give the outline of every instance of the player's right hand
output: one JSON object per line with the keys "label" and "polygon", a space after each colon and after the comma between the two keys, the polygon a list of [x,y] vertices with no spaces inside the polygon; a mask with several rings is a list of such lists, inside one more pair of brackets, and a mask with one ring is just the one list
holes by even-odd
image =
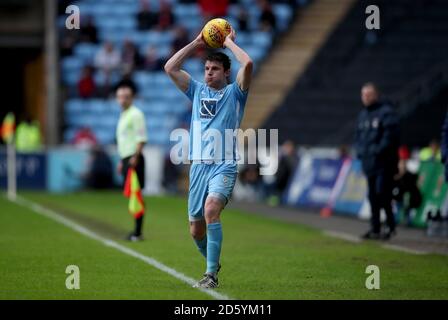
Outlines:
{"label": "player's right hand", "polygon": [[120,176],[122,174],[122,170],[123,166],[122,161],[119,161],[117,165],[117,172]]}
{"label": "player's right hand", "polygon": [[206,44],[203,37],[202,31],[202,29],[196,38],[195,38],[194,42],[195,42],[202,46],[205,46]]}

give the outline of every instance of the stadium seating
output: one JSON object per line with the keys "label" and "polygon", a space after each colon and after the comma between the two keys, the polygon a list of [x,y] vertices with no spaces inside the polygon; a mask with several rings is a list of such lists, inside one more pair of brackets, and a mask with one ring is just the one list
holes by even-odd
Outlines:
{"label": "stadium seating", "polygon": [[[381,29],[377,31],[369,31],[364,26],[366,17],[365,8],[371,3],[367,1],[357,1],[348,15],[333,32],[305,72],[297,81],[281,105],[263,126],[267,128],[279,128],[279,140],[291,138],[298,144],[317,145],[338,145],[352,142],[357,115],[361,109],[360,90],[363,83],[370,81],[377,83],[385,96],[398,103],[406,105],[407,101],[399,101],[395,99],[412,82],[417,81],[438,64],[448,59],[448,42],[446,37],[448,29],[448,2],[440,0],[426,1],[389,1],[382,0],[374,2],[381,10]],[[421,116],[426,117],[421,122],[426,123],[425,128],[420,130],[420,141],[439,135],[439,127],[432,125],[431,116],[432,112],[421,112]],[[436,87],[432,95],[437,95]]]}
{"label": "stadium seating", "polygon": [[[137,29],[136,15],[140,9],[140,2],[131,0],[120,1],[116,0],[84,0],[75,2],[79,7],[83,15],[92,17],[98,31],[99,44],[79,43],[74,47],[73,54],[61,60],[61,78],[68,93],[68,98],[64,104],[64,112],[65,130],[63,138],[67,144],[72,140],[77,129],[83,126],[91,127],[101,144],[114,144],[114,132],[119,113],[118,107],[112,98],[101,99],[95,98],[82,100],[78,98],[76,87],[83,66],[92,65],[95,55],[105,41],[111,41],[119,50],[126,39],[133,41],[142,56],[150,45],[157,48],[159,56],[168,58],[174,37],[173,31],[141,31]],[[180,125],[185,113],[189,110],[189,100],[179,92],[166,75],[162,71],[152,72],[137,70],[133,75],[133,79],[137,86],[139,93],[135,104],[143,110],[147,119],[149,142],[164,147],[169,146],[169,132]],[[258,30],[258,20],[260,12],[254,0],[241,1],[249,13],[248,22],[249,30],[245,32],[238,32],[237,16],[239,12],[239,4],[230,4],[227,18],[238,33],[237,41],[251,56],[257,64],[261,63],[273,45],[273,35]],[[203,23],[198,4],[186,4],[171,1],[173,11],[177,24],[185,27],[189,33],[190,38],[194,37],[199,31]],[[272,8],[277,18],[279,31],[285,32],[293,18],[293,11],[289,5],[282,3],[275,3]],[[194,78],[202,78],[203,63],[197,57],[186,61],[185,68]],[[96,70],[94,77],[96,85],[102,87],[105,83],[104,74]],[[159,10],[159,0],[150,0],[150,9]],[[112,83],[119,82],[120,73],[113,73]],[[232,66],[231,75],[235,77],[238,67],[236,63]],[[64,26],[64,16],[58,20],[60,27]]]}

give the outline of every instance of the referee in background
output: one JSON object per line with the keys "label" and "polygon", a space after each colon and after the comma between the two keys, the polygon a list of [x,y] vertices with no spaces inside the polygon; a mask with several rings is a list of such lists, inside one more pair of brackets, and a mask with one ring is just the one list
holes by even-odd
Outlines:
{"label": "referee in background", "polygon": [[[117,126],[116,135],[118,152],[121,159],[116,170],[123,176],[123,181],[125,182],[129,168],[134,168],[138,177],[140,186],[143,190],[145,181],[145,160],[142,153],[143,148],[147,140],[147,134],[144,113],[133,105],[133,101],[135,90],[131,85],[122,82],[116,89],[116,99],[122,110]],[[139,241],[143,239],[142,235],[143,215],[135,217],[135,230],[127,236],[127,240],[132,241]]]}

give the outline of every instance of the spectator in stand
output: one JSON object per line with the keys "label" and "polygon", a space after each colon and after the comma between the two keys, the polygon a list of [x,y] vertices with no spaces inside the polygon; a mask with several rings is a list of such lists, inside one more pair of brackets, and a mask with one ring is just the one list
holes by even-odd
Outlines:
{"label": "spectator in stand", "polygon": [[139,3],[141,3],[141,9],[137,14],[137,22],[138,30],[149,30],[156,26],[158,17],[157,14],[150,9],[150,4],[148,0],[143,0]]}
{"label": "spectator in stand", "polygon": [[96,88],[93,76],[93,68],[90,66],[85,66],[82,71],[81,76],[79,80],[77,85],[78,89],[78,93],[81,98],[89,98],[93,96]]}
{"label": "spectator in stand", "polygon": [[448,113],[447,113],[444,124],[443,123],[442,134],[441,154],[441,160],[445,167],[445,181],[448,182]]}
{"label": "spectator in stand", "polygon": [[174,37],[172,45],[172,49],[173,53],[177,52],[178,51],[184,47],[190,42],[188,32],[185,28],[181,26],[177,26],[174,30]]}
{"label": "spectator in stand", "polygon": [[407,169],[407,163],[410,157],[410,153],[406,145],[399,148],[399,156],[398,173],[394,177],[393,199],[396,201],[398,207],[403,209],[405,223],[409,226],[411,225],[411,217],[410,213],[412,209],[416,209],[422,204],[422,196],[417,185],[418,179],[418,175],[410,172]]}
{"label": "spectator in stand", "polygon": [[227,16],[228,6],[228,0],[216,0],[212,1],[208,0],[198,0],[198,3],[200,7],[202,16],[205,22],[213,18],[222,17],[223,17]]}
{"label": "spectator in stand", "polygon": [[263,186],[261,177],[259,173],[259,164],[246,164],[239,169],[238,181],[237,181],[232,197],[239,201],[247,201],[251,202],[260,201],[263,195],[262,190]]}
{"label": "spectator in stand", "polygon": [[104,92],[107,96],[108,95],[111,82],[111,77],[113,72],[117,71],[121,65],[121,61],[119,51],[115,50],[111,42],[105,42],[103,48],[99,50],[95,58],[95,67],[103,73],[104,77]]}
{"label": "spectator in stand", "polygon": [[94,134],[90,128],[88,127],[82,127],[77,131],[73,140],[73,144],[79,147],[89,149],[97,144],[97,140]]}
{"label": "spectator in stand", "polygon": [[432,139],[428,146],[422,149],[421,150],[419,154],[420,161],[440,161],[442,157],[441,156],[440,144],[438,140],[436,139]]}
{"label": "spectator in stand", "polygon": [[237,18],[238,24],[238,30],[241,32],[247,32],[248,30],[248,14],[246,10],[243,6],[240,6],[240,7]]}
{"label": "spectator in stand", "polygon": [[166,0],[160,0],[160,9],[158,14],[158,18],[157,29],[161,31],[163,31],[167,30],[171,28],[175,25],[175,17],[172,11],[172,8],[170,3]]}
{"label": "spectator in stand", "polygon": [[143,70],[148,71],[161,71],[163,70],[163,66],[165,61],[158,56],[158,53],[156,48],[150,45],[147,49],[145,56],[143,57],[143,61],[141,66]]}
{"label": "spectator in stand", "polygon": [[17,152],[32,152],[39,151],[42,147],[42,138],[39,121],[33,119],[29,114],[24,114],[23,119],[17,126],[15,134],[15,140],[16,148]]}
{"label": "spectator in stand", "polygon": [[78,30],[71,30],[67,29],[65,26],[60,29],[59,35],[60,33],[60,53],[61,57],[64,57],[69,56],[73,54],[73,49],[76,44],[78,40],[79,35]]}
{"label": "spectator in stand", "polygon": [[94,43],[94,44],[98,43],[97,30],[92,17],[88,16],[85,24],[81,26],[80,35],[80,42]]}
{"label": "spectator in stand", "polygon": [[179,192],[178,183],[179,177],[181,173],[181,167],[177,165],[174,165],[168,153],[165,157],[164,162],[163,175],[162,182],[162,186],[167,193],[172,194],[176,194]]}
{"label": "spectator in stand", "polygon": [[290,178],[294,172],[298,162],[297,152],[294,143],[290,140],[286,140],[282,145],[280,151],[280,157],[278,167],[276,174],[275,189],[275,196],[281,198],[282,194],[286,190]]}
{"label": "spectator in stand", "polygon": [[96,189],[109,189],[114,187],[113,176],[113,165],[111,160],[108,154],[100,146],[96,145],[91,148],[90,154],[87,165],[87,171],[82,176],[83,179],[87,188]]}
{"label": "spectator in stand", "polygon": [[259,2],[259,6],[261,10],[261,13],[259,18],[260,30],[267,32],[275,32],[276,30],[276,23],[277,25],[276,17],[272,9],[272,7],[269,1],[267,0],[260,0]]}
{"label": "spectator in stand", "polygon": [[124,72],[133,72],[137,66],[141,65],[141,58],[139,53],[134,43],[132,42],[128,39],[126,39],[123,45],[122,53],[121,58],[121,65],[123,69]]}

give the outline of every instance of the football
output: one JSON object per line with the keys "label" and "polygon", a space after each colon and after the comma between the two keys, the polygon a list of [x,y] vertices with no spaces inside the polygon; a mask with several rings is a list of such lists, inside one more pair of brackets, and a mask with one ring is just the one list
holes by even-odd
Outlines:
{"label": "football", "polygon": [[231,27],[230,23],[226,20],[221,18],[216,18],[207,22],[202,31],[203,38],[207,45],[212,48],[222,48],[224,41],[226,37],[231,31]]}

